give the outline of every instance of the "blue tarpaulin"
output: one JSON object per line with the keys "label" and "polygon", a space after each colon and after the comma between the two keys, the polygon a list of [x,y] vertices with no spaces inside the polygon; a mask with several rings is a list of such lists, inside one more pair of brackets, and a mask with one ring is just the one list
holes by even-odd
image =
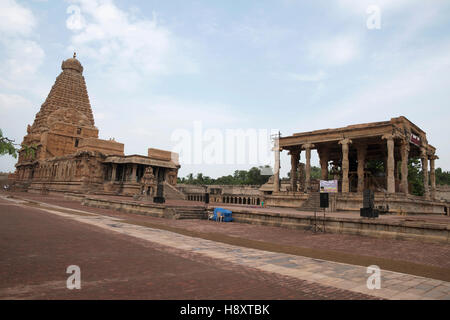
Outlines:
{"label": "blue tarpaulin", "polygon": [[233,221],[232,215],[232,211],[226,209],[220,208],[214,208],[214,213],[213,220],[216,221],[217,221],[218,213],[221,213],[223,216],[223,221],[225,222],[229,222]]}

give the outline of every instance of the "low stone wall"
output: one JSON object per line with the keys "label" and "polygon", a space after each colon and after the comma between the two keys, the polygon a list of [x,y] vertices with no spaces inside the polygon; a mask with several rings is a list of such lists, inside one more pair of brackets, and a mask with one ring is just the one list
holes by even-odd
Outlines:
{"label": "low stone wall", "polygon": [[276,207],[295,208],[300,208],[308,198],[308,195],[304,193],[300,193],[284,192],[286,193],[278,194],[267,195],[264,197],[266,206]]}
{"label": "low stone wall", "polygon": [[[324,222],[322,213],[318,213],[317,222],[320,226],[325,225],[326,232],[358,235],[382,238],[413,240],[440,243],[450,243],[450,224],[445,224],[405,221],[388,221],[381,219],[374,219],[347,217],[326,217]],[[88,206],[116,210],[124,212],[173,219],[205,219],[208,213],[213,213],[214,205],[207,210],[203,207],[169,206],[162,204],[144,204],[129,200],[121,200],[103,199],[98,197],[69,194],[65,196],[77,200],[82,199],[82,204]],[[301,215],[293,213],[263,212],[250,208],[236,207],[231,208],[235,222],[279,227],[303,230],[311,230],[314,225],[314,215]]]}
{"label": "low stone wall", "polygon": [[[389,212],[395,213],[418,214],[444,214],[446,209],[450,204],[440,200],[428,200],[421,197],[411,195],[405,196],[401,194],[393,194],[375,193],[374,202],[375,206],[389,206]],[[301,208],[308,198],[309,194],[301,193],[284,192],[279,194],[274,194],[265,196],[265,205],[273,207],[296,208]],[[330,194],[330,207],[328,211],[359,211],[362,206],[363,201],[363,197],[362,193],[350,193],[344,194],[340,193],[338,194]]]}
{"label": "low stone wall", "polygon": [[[422,197],[414,196],[410,195],[406,196],[399,194],[391,194],[375,193],[374,202],[375,207],[389,205],[389,212],[394,213],[419,214],[445,214],[445,207],[450,204],[439,201],[427,200]],[[337,196],[336,211],[359,211],[362,206],[363,201],[363,197],[361,193],[350,193],[346,194],[338,194]]]}
{"label": "low stone wall", "polygon": [[98,183],[94,183],[88,184],[84,183],[81,181],[66,181],[68,182],[58,181],[45,182],[35,181],[37,182],[32,182],[29,186],[26,191],[33,193],[64,193],[68,192],[77,193],[86,193],[93,190],[101,190],[102,184]]}
{"label": "low stone wall", "polygon": [[172,216],[170,210],[166,210],[166,206],[161,204],[145,204],[132,201],[129,200],[125,201],[119,200],[105,199],[94,197],[85,196],[82,202],[83,205],[98,208],[111,209],[124,212],[159,217],[172,218]]}
{"label": "low stone wall", "polygon": [[436,192],[436,198],[439,199],[445,200],[450,202],[450,185],[437,185]]}
{"label": "low stone wall", "polygon": [[128,200],[118,200],[106,199],[89,196],[84,196],[81,202],[83,205],[93,207],[107,209],[111,209],[124,212],[171,219],[207,219],[206,210],[202,207],[169,206],[163,204],[149,203],[141,203],[127,199]]}
{"label": "low stone wall", "polygon": [[[424,242],[450,243],[450,225],[418,222],[390,221],[360,218],[345,218],[325,217],[325,228],[326,232],[367,236],[382,238],[413,240],[426,241]],[[233,210],[233,219],[239,223],[247,223],[260,225],[273,226],[295,229],[312,230],[314,223],[314,215],[309,216],[281,213],[252,211],[251,209],[239,208]],[[317,215],[317,222],[321,227],[323,224],[323,213]]]}

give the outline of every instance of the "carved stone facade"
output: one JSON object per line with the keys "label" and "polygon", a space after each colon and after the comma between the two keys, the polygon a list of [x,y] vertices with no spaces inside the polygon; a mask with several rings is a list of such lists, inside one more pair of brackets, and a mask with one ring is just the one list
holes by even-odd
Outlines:
{"label": "carved stone facade", "polygon": [[[388,205],[395,210],[403,210],[413,213],[442,213],[445,206],[437,196],[435,168],[436,148],[428,143],[426,133],[417,126],[404,117],[400,116],[386,121],[352,125],[334,129],[327,129],[296,133],[290,136],[280,138],[276,142],[275,164],[279,164],[280,152],[287,151],[291,158],[290,189],[281,192],[279,185],[272,184],[272,193],[266,196],[266,205],[272,205],[301,208],[304,202],[319,191],[317,185],[311,185],[317,181],[311,180],[311,151],[316,150],[319,156],[322,180],[338,180],[338,194],[334,196],[334,207],[338,210],[353,210],[362,206],[362,191],[367,188],[376,192],[376,199],[383,199],[383,204]],[[421,159],[424,175],[424,197],[411,196],[408,179],[408,161],[412,158]],[[304,150],[305,167],[304,186],[301,182],[297,173],[298,163]],[[367,165],[369,161],[373,163],[379,162],[383,164],[384,172],[370,170]],[[276,170],[272,181],[279,181],[278,170]]]}
{"label": "carved stone facade", "polygon": [[[33,192],[61,191],[124,194],[132,194],[139,193],[141,179],[146,169],[150,168],[157,173],[157,183],[168,183],[175,186],[177,173],[179,168],[178,155],[164,150],[149,149],[148,156],[124,156],[124,145],[112,139],[104,140],[98,138],[98,130],[95,126],[93,115],[81,64],[75,57],[63,61],[61,74],[57,78],[46,99],[36,116],[33,124],[27,126],[27,134],[24,138],[22,143],[25,147],[19,151],[19,157],[14,176],[15,187]],[[30,149],[35,151],[30,153]]]}
{"label": "carved stone facade", "polygon": [[[382,188],[388,193],[401,193],[408,194],[407,168],[408,160],[413,157],[421,159],[424,172],[425,197],[430,198],[435,191],[435,184],[434,159],[438,159],[435,153],[436,149],[428,143],[425,132],[404,117],[398,117],[388,121],[354,125],[336,129],[315,130],[311,132],[297,133],[291,136],[280,138],[278,143],[281,150],[287,150],[291,156],[291,172],[295,172],[301,151],[305,150],[306,164],[305,168],[306,174],[306,192],[309,192],[310,176],[310,164],[311,150],[316,149],[319,155],[321,170],[321,179],[328,180],[328,168],[331,160],[333,167],[332,172],[340,182],[340,192],[344,193],[353,192],[360,192],[368,188]],[[367,160],[379,160],[383,162],[385,170],[384,181],[378,181],[377,185],[367,180],[368,176],[366,166]],[[295,186],[297,182],[297,177],[291,174],[291,185]],[[401,168],[400,173],[397,167]]]}

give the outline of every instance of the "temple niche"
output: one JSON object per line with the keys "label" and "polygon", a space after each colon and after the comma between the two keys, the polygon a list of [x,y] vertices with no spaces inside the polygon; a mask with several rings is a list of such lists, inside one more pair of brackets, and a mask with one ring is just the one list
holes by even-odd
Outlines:
{"label": "temple niche", "polygon": [[141,185],[141,190],[140,194],[144,195],[148,197],[153,197],[155,193],[157,184],[156,183],[155,177],[153,173],[153,171],[151,167],[147,167],[144,174]]}
{"label": "temple niche", "polygon": [[99,131],[95,124],[86,84],[83,75],[83,67],[74,54],[73,58],[63,61],[61,66],[62,71],[58,76],[47,97],[36,116],[33,124],[27,126],[27,132],[22,143],[24,147],[20,150],[14,178],[14,188],[31,192],[65,192],[131,195],[139,193],[144,172],[151,170],[155,176],[155,184],[164,184],[169,189],[175,187],[177,180],[177,174],[180,167],[177,154],[168,151],[149,148],[148,155],[124,155],[124,145],[112,139],[107,140],[99,139]]}

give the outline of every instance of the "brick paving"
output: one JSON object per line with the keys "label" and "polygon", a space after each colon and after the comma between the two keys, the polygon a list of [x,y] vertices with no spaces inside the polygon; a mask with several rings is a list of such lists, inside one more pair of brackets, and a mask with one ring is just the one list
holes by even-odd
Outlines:
{"label": "brick paving", "polygon": [[238,247],[202,239],[189,237],[163,230],[147,228],[142,226],[123,223],[116,219],[105,216],[80,216],[54,211],[57,214],[114,231],[135,236],[162,245],[184,250],[190,253],[195,252],[207,257],[225,261],[227,265],[241,265],[246,268],[250,267],[256,269],[314,283],[328,287],[327,291],[334,299],[340,295],[333,290],[339,289],[353,292],[370,294],[385,298],[404,299],[449,299],[450,286],[448,282],[430,279],[392,272],[384,271],[382,279],[383,286],[381,290],[369,290],[366,286],[367,275],[364,267],[343,264],[297,256]]}
{"label": "brick paving", "polygon": [[[225,235],[232,237],[292,247],[306,249],[303,253],[332,260],[339,258],[339,254],[348,255],[348,263],[358,263],[358,260],[367,265],[376,262],[382,267],[397,271],[406,272],[405,268],[412,270],[427,266],[439,268],[439,273],[450,275],[450,246],[446,244],[429,243],[407,240],[384,239],[353,235],[327,233],[323,234],[315,234],[309,231],[297,230],[275,227],[233,223],[216,223],[204,220],[173,220],[125,213],[108,209],[92,208],[83,206],[78,202],[64,199],[61,195],[42,196],[37,194],[17,193],[18,196],[37,201],[43,201],[57,205],[89,212],[99,213],[110,216],[155,224],[170,227],[181,228],[185,230],[207,234]],[[398,268],[389,268],[391,260],[398,262]],[[430,277],[432,273],[421,272]],[[337,261],[345,262],[345,258]]]}
{"label": "brick paving", "polygon": [[[116,219],[104,216],[78,215],[48,209],[44,210],[0,200],[0,299],[7,299],[268,299],[370,299],[370,296],[333,287],[317,284],[276,273],[264,271],[237,263],[228,262],[184,248],[178,244],[171,247],[162,242],[126,235],[142,228],[146,233],[151,229],[125,224],[120,233],[106,229],[123,225]],[[65,286],[68,275],[64,271],[71,264],[79,265],[81,269],[81,290],[68,290]],[[157,238],[164,234],[173,240],[175,235],[159,230],[150,230]],[[85,219],[81,224],[79,219]],[[99,223],[104,225],[99,228]]]}

